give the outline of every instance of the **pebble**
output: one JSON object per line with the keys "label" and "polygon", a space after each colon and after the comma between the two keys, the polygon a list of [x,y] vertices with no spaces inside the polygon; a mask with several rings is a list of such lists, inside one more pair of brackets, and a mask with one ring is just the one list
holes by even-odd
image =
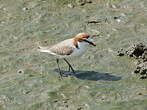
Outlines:
{"label": "pebble", "polygon": [[67,5],[69,9],[70,8],[74,8],[74,5],[70,3],[70,4]]}
{"label": "pebble", "polygon": [[21,69],[16,72],[19,74],[24,74],[24,70]]}
{"label": "pebble", "polygon": [[24,11],[30,10],[26,7],[22,8],[23,12]]}

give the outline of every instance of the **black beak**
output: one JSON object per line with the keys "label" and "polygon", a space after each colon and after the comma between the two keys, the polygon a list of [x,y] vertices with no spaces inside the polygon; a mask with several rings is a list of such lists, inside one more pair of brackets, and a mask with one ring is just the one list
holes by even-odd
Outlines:
{"label": "black beak", "polygon": [[82,41],[84,41],[90,44],[91,45],[96,46],[94,43],[86,39],[82,39]]}

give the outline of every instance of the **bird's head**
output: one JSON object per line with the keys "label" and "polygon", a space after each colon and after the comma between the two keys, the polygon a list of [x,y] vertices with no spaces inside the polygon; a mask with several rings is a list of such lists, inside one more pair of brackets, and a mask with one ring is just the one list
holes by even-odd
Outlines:
{"label": "bird's head", "polygon": [[85,43],[87,43],[91,45],[96,46],[92,41],[92,39],[91,39],[89,34],[85,33],[81,33],[77,34],[74,38],[74,44],[78,49],[78,42],[81,43],[87,44]]}

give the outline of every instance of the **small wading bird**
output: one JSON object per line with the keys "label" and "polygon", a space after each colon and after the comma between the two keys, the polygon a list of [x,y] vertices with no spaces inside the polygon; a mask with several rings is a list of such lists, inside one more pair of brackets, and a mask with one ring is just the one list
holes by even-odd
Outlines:
{"label": "small wading bird", "polygon": [[73,68],[70,63],[66,60],[67,57],[78,56],[82,55],[86,50],[86,45],[89,44],[95,46],[96,46],[91,40],[90,36],[86,33],[80,33],[78,34],[74,37],[60,42],[52,46],[48,47],[38,47],[40,52],[42,52],[50,54],[56,56],[57,58],[56,60],[61,77],[63,74],[60,68],[59,63],[59,59],[63,59],[68,65],[69,67],[69,71],[72,70],[72,71],[75,75],[75,72]]}

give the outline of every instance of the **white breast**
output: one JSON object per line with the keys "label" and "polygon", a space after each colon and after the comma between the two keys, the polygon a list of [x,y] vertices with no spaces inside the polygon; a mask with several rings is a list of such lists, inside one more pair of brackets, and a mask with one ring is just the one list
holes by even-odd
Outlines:
{"label": "white breast", "polygon": [[73,56],[79,56],[85,53],[86,49],[86,43],[82,42],[83,43],[78,42],[78,47],[80,48],[75,48],[72,54],[70,55]]}

